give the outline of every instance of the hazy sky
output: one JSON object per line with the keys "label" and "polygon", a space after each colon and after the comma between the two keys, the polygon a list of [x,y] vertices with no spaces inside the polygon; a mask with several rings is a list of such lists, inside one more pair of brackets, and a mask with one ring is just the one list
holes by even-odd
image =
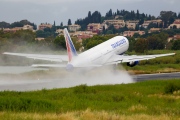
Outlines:
{"label": "hazy sky", "polygon": [[79,18],[83,18],[87,16],[89,10],[92,14],[96,10],[100,12],[103,17],[109,9],[112,9],[115,13],[117,9],[121,10],[124,9],[129,11],[134,10],[136,13],[137,9],[138,9],[140,13],[150,14],[155,16],[159,16],[161,10],[167,11],[170,10],[174,12],[179,13],[180,11],[180,0],[0,0],[0,22],[5,21],[11,23],[25,19],[30,20],[28,21],[33,22],[38,25],[41,23],[45,23],[45,22],[53,24],[55,20],[57,26],[61,23],[62,21],[64,25],[66,25],[69,18],[72,20],[72,23]]}

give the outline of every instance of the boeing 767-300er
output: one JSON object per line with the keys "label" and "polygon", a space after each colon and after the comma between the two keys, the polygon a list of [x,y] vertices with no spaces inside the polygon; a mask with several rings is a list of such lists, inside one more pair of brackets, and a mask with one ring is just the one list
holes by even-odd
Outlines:
{"label": "boeing 767-300er", "polygon": [[69,34],[66,28],[64,30],[64,35],[66,43],[67,53],[69,55],[49,55],[37,54],[33,54],[15,53],[5,52],[2,54],[14,55],[19,56],[23,56],[28,58],[44,60],[59,62],[67,61],[66,62],[68,63],[66,65],[62,64],[35,64],[31,66],[36,67],[64,67],[68,70],[71,70],[75,68],[99,67],[107,65],[122,63],[126,62],[128,66],[132,67],[138,64],[139,61],[152,59],[157,57],[161,57],[165,56],[174,55],[175,53],[162,54],[152,55],[139,55],[141,56],[134,55],[128,56],[123,54],[127,51],[129,46],[129,42],[127,38],[123,36],[117,36],[110,39],[86,51],[79,54],[78,55],[71,39]]}

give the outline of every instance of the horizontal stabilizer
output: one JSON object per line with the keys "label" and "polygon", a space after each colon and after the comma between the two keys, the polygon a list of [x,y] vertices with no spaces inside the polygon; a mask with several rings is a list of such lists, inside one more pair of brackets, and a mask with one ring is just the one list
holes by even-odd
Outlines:
{"label": "horizontal stabilizer", "polygon": [[33,64],[32,67],[39,68],[66,68],[66,65],[64,64]]}

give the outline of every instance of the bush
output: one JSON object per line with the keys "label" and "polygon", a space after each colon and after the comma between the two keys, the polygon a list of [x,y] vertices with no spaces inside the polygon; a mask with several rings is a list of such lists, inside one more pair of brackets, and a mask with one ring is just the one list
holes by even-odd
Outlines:
{"label": "bush", "polygon": [[173,94],[174,91],[176,91],[180,90],[180,85],[177,85],[173,83],[170,83],[166,85],[165,88],[165,93],[168,94]]}
{"label": "bush", "polygon": [[82,84],[84,85],[81,85],[74,87],[74,93],[78,94],[87,93],[91,93],[95,94],[97,91],[94,89],[89,88],[86,84]]}

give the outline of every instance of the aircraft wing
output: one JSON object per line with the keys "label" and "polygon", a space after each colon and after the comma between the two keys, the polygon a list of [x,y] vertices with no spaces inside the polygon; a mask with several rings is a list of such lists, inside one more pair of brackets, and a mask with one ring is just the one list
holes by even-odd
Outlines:
{"label": "aircraft wing", "polygon": [[166,56],[175,55],[175,53],[169,53],[167,54],[163,54],[149,55],[138,55],[140,56],[136,55],[127,56],[125,55],[113,55],[106,63],[106,65],[113,64],[121,63],[128,62],[138,61],[145,60],[153,59],[154,58]]}
{"label": "aircraft wing", "polygon": [[68,61],[68,56],[66,55],[51,55],[37,54],[31,54],[17,53],[4,52],[3,54],[12,55],[16,56],[20,56],[33,59],[44,60],[56,62],[59,62]]}

